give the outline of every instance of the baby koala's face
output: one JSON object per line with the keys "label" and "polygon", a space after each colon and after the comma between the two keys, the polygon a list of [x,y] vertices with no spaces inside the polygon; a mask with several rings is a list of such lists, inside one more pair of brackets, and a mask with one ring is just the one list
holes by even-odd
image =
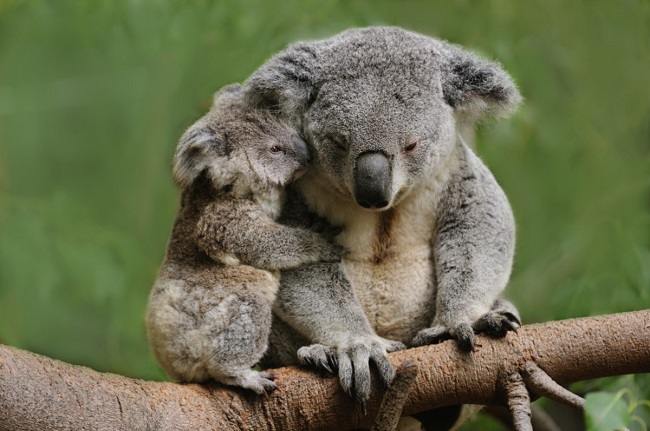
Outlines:
{"label": "baby koala's face", "polygon": [[305,172],[310,161],[309,148],[294,129],[276,119],[266,110],[257,109],[245,100],[238,84],[222,88],[215,96],[214,103],[210,111],[185,132],[177,146],[174,158],[174,177],[181,187],[188,187],[203,172],[205,171],[217,189],[237,181],[243,181],[251,186],[284,186],[295,180]]}
{"label": "baby koala's face", "polygon": [[228,134],[229,127],[225,128],[230,143],[233,147],[233,155],[240,153],[244,155],[246,162],[261,184],[268,185],[284,186],[294,181],[306,172],[310,159],[309,149],[306,143],[300,139],[295,131],[271,118],[265,113],[247,110],[234,117],[234,129]]}
{"label": "baby koala's face", "polygon": [[309,150],[305,142],[299,138],[296,131],[272,116],[268,111],[252,107],[243,97],[238,87],[227,87],[215,95],[214,107],[208,117],[210,125],[221,134],[230,154],[231,163],[238,168],[244,177],[261,185],[285,186],[296,179],[306,171],[310,158]]}

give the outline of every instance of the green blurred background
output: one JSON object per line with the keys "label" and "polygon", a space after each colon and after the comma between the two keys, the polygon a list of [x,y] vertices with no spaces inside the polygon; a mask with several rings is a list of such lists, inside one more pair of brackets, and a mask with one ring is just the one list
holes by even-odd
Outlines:
{"label": "green blurred background", "polygon": [[176,1],[132,0],[106,1],[0,1],[0,342],[93,368],[148,379],[164,379],[148,347],[143,322],[147,296],[159,266],[178,203],[178,193],[170,176],[170,160],[178,137],[208,106],[212,92],[225,84],[242,81],[270,56],[291,41],[326,37],[352,26],[396,25],[459,43],[501,62],[519,84],[526,102],[513,119],[487,122],[478,130],[476,147],[511,199],[518,225],[517,257],[508,295],[516,302],[526,323],[638,309],[650,308],[650,5],[648,1],[300,1]]}

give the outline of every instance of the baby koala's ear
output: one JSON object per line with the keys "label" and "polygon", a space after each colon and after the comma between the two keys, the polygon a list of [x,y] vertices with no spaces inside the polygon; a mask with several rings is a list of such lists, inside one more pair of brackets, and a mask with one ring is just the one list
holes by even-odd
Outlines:
{"label": "baby koala's ear", "polygon": [[445,43],[442,51],[445,62],[442,68],[442,84],[443,94],[448,104],[461,114],[476,119],[487,115],[496,116],[507,116],[515,111],[522,99],[520,94],[514,82],[508,73],[504,71],[500,64],[483,59],[455,45]]}
{"label": "baby koala's ear", "polygon": [[241,97],[242,91],[242,85],[238,83],[229,84],[224,86],[217,91],[213,95],[213,106],[217,105],[226,99],[230,98]]}
{"label": "baby koala's ear", "polygon": [[225,137],[208,125],[203,118],[191,126],[182,136],[176,148],[173,160],[173,176],[178,185],[183,188],[189,187],[200,174],[205,170],[211,167],[216,157],[224,157],[228,155]]}

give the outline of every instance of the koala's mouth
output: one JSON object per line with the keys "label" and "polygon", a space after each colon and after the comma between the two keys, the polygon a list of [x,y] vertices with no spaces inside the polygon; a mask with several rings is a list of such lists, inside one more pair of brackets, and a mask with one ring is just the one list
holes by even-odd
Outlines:
{"label": "koala's mouth", "polygon": [[384,207],[378,208],[372,207],[370,208],[364,207],[360,205],[364,210],[369,212],[378,213],[383,212],[390,209],[391,207],[391,205],[387,205]]}
{"label": "koala's mouth", "polygon": [[358,205],[366,210],[374,212],[380,212],[390,208],[394,201],[394,196],[392,196],[388,193],[378,193],[372,189],[370,193],[360,193],[357,188],[356,193],[352,193],[353,198]]}
{"label": "koala's mouth", "polygon": [[407,194],[409,190],[410,189],[405,188],[401,188],[398,192],[393,199],[391,204],[390,207],[391,207],[398,204],[404,199]]}
{"label": "koala's mouth", "polygon": [[365,210],[371,212],[382,212],[393,208],[401,203],[409,194],[410,188],[402,188],[393,196],[388,199],[388,201],[381,202],[378,206],[374,206],[368,207],[367,204],[365,206],[352,197],[356,203],[360,206]]}
{"label": "koala's mouth", "polygon": [[355,199],[356,204],[365,210],[371,212],[382,212],[387,210],[393,207],[397,199],[393,198],[384,200],[373,203],[362,200]]}
{"label": "koala's mouth", "polygon": [[307,172],[307,168],[300,168],[295,171],[293,177],[292,176],[292,181],[295,181],[301,177]]}

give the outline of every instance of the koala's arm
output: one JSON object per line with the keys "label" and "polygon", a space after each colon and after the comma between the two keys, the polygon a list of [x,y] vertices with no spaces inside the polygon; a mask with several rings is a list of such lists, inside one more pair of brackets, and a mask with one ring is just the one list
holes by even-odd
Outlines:
{"label": "koala's arm", "polygon": [[490,172],[470,150],[462,146],[460,170],[452,175],[446,191],[441,199],[433,248],[437,281],[436,313],[431,328],[420,331],[413,341],[414,345],[428,344],[446,338],[456,338],[463,350],[473,350],[474,332],[483,331],[499,336],[519,325],[519,319],[514,306],[499,298],[509,279],[513,259],[515,239],[515,224],[510,206],[504,193]]}
{"label": "koala's arm", "polygon": [[369,398],[372,386],[371,381],[370,362],[375,362],[380,378],[386,384],[393,380],[394,370],[386,354],[406,347],[401,343],[379,337],[373,330],[357,298],[341,263],[314,263],[282,272],[280,286],[274,306],[275,315],[295,330],[309,342],[314,344],[302,347],[297,351],[300,363],[313,365],[332,371],[337,368],[341,384],[344,390],[363,403]]}
{"label": "koala's arm", "polygon": [[323,236],[302,228],[284,226],[274,221],[252,202],[241,199],[234,199],[212,202],[206,206],[196,226],[196,239],[200,248],[216,261],[225,253],[234,254],[242,263],[266,270],[279,270],[296,267],[307,263],[319,261],[339,261],[343,251],[341,247],[327,241]]}

